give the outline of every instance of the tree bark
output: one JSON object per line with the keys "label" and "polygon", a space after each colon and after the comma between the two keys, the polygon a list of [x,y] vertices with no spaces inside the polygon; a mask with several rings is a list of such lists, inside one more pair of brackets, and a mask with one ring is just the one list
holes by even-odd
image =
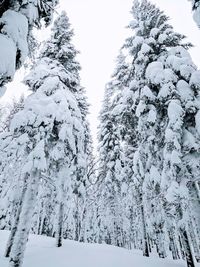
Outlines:
{"label": "tree bark", "polygon": [[24,186],[22,191],[21,200],[20,198],[18,209],[17,207],[17,212],[15,216],[15,220],[11,230],[7,244],[7,246],[5,252],[5,257],[10,257],[10,253],[12,248],[14,239],[16,234],[18,225],[19,225],[20,216],[22,209],[22,207],[25,195],[27,188],[27,178],[25,178]]}
{"label": "tree bark", "polygon": [[175,260],[181,259],[180,258],[180,257],[178,249],[176,240],[174,230],[172,227],[168,233],[170,242],[170,246],[172,254],[172,258]]}
{"label": "tree bark", "polygon": [[197,197],[200,203],[200,189],[199,184],[196,180],[195,185],[195,187],[197,195]]}
{"label": "tree bark", "polygon": [[0,0],[0,17],[9,7],[9,0]]}
{"label": "tree bark", "polygon": [[22,265],[25,250],[31,226],[31,221],[34,210],[38,189],[39,181],[39,177],[38,172],[39,171],[35,170],[31,172],[30,178],[28,181],[28,186],[25,195],[19,220],[19,222],[16,233],[14,239],[12,249],[11,248],[9,267],[21,267]]}
{"label": "tree bark", "polygon": [[58,220],[57,230],[56,239],[56,245],[57,247],[61,247],[62,246],[63,230],[63,224],[64,208],[64,203],[62,202],[61,201],[59,205]]}
{"label": "tree bark", "polygon": [[197,236],[198,236],[196,229],[196,226],[193,220],[193,219],[192,217],[189,224],[190,234],[191,240],[193,245],[195,257],[198,263],[199,261],[200,263],[200,248],[199,250],[200,246],[199,241]]}
{"label": "tree bark", "polygon": [[142,220],[143,240],[143,256],[149,257],[149,251],[148,242],[148,238],[146,226],[145,216],[143,204],[141,202],[141,214]]}
{"label": "tree bark", "polygon": [[157,238],[157,242],[158,254],[160,258],[165,258],[167,257],[165,249],[164,240],[164,236],[163,236],[164,234],[162,229],[158,229],[160,230],[157,230],[156,234]]}
{"label": "tree bark", "polygon": [[180,232],[183,243],[184,248],[185,252],[186,259],[187,265],[187,267],[195,267],[195,262],[192,251],[191,245],[190,243],[188,234],[185,228],[180,228]]}

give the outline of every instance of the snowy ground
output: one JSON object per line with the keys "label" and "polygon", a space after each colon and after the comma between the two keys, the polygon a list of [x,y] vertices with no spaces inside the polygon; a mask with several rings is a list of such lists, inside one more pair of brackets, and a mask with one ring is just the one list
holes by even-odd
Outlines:
{"label": "snowy ground", "polygon": [[[181,261],[177,262],[170,260],[164,260],[152,257],[153,258],[148,258],[142,257],[139,251],[131,251],[106,245],[89,244],[85,244],[72,241],[65,241],[63,248],[55,248],[55,241],[53,238],[49,238],[40,236],[34,236],[32,235],[28,244],[27,251],[26,249],[25,259],[23,267],[186,267],[186,263]],[[5,246],[8,236],[8,231],[0,231],[0,267],[8,267],[8,261],[3,256]]]}

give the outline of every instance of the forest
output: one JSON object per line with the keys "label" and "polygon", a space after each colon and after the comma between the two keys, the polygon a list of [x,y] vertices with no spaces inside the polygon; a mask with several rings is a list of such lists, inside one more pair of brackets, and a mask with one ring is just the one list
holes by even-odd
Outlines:
{"label": "forest", "polygon": [[[119,262],[109,263],[109,267],[127,267],[131,266],[152,267],[200,267],[200,73],[190,54],[190,50],[193,46],[183,34],[175,31],[169,18],[152,0],[134,0],[131,9],[131,20],[128,26],[131,34],[125,40],[119,51],[115,67],[104,89],[104,97],[99,115],[98,144],[95,148],[89,119],[90,105],[87,95],[87,90],[81,83],[81,65],[77,58],[79,52],[73,43],[74,31],[66,11],[57,12],[58,0],[0,0],[0,267],[37,267],[33,259],[41,256],[36,249],[40,244],[50,244],[54,250],[48,252],[49,257],[54,254],[55,264],[41,262],[38,267],[108,267],[103,263],[84,263],[85,252],[82,256],[83,263],[76,264],[65,256],[65,251],[77,246],[77,250],[87,248],[93,258],[92,249],[100,249],[95,252],[105,259],[110,255]],[[10,105],[2,105],[1,98],[18,70],[25,66],[28,70],[23,80],[28,92]],[[192,9],[188,10],[200,31],[200,0],[188,0]],[[51,28],[51,35],[43,42],[39,42],[37,34],[43,26]],[[29,241],[34,251],[32,264],[24,262]],[[121,259],[131,257],[128,264],[119,258],[124,253]],[[107,256],[103,249],[110,251]],[[76,248],[72,257],[76,258]]]}

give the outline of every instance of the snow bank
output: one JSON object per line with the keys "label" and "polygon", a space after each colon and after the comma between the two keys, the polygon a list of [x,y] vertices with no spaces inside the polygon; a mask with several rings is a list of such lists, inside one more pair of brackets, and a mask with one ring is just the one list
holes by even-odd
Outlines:
{"label": "snow bank", "polygon": [[[185,267],[186,263],[182,261],[175,261],[168,259],[160,259],[153,256],[151,258],[143,257],[140,251],[131,251],[111,246],[106,245],[90,244],[85,244],[72,241],[64,241],[63,247],[59,248],[55,248],[55,239],[46,237],[38,236],[31,235],[25,255],[25,259],[23,267],[64,267],[68,266],[73,267],[131,267],[135,266],[146,267]],[[7,231],[0,231],[0,238],[1,242],[0,251],[0,267],[8,267],[8,260],[3,257],[4,248],[9,234]],[[196,265],[199,267],[200,265]]]}

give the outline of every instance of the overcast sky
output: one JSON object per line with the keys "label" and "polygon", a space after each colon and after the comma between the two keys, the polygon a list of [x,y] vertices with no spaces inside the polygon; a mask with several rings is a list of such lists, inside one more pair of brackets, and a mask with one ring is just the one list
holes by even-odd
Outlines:
{"label": "overcast sky", "polygon": [[[90,110],[90,119],[91,127],[94,138],[95,138],[98,121],[97,119],[103,97],[104,89],[105,85],[109,80],[115,65],[115,59],[118,54],[118,51],[122,45],[129,31],[125,27],[131,19],[130,12],[133,0],[60,0],[60,6],[58,10],[65,9],[68,15],[75,32],[74,43],[80,52],[79,58],[82,68],[81,74],[82,84],[86,88],[89,101],[91,105]],[[191,54],[195,63],[200,67],[200,31],[197,27],[192,18],[191,9],[191,4],[186,0],[150,0],[157,4],[171,19],[171,24],[174,26],[175,30],[188,36],[188,40],[194,44],[195,48],[191,49]],[[7,98],[15,94],[20,89],[11,87],[8,91]],[[21,73],[19,73],[17,79],[19,79]]]}

